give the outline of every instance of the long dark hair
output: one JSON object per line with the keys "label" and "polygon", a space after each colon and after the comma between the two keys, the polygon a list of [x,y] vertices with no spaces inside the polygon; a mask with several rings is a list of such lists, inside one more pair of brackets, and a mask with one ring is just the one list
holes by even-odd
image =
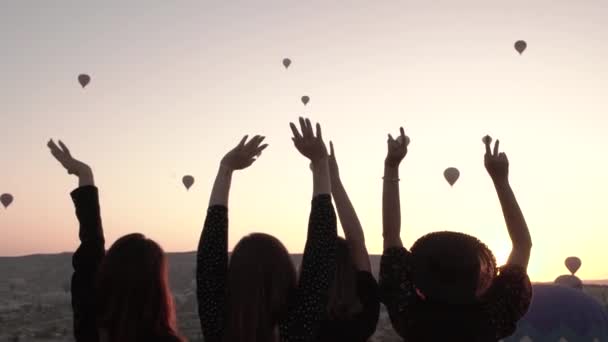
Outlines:
{"label": "long dark hair", "polygon": [[418,239],[411,248],[413,259],[413,278],[416,286],[428,299],[454,304],[476,303],[480,296],[480,287],[487,287],[494,278],[497,272],[496,263],[494,256],[488,247],[476,238],[466,234],[455,232],[444,231],[430,233]]}
{"label": "long dark hair", "polygon": [[353,260],[349,245],[345,239],[338,236],[336,246],[336,270],[334,278],[329,290],[328,314],[328,318],[341,320],[349,318],[362,311],[362,305],[359,299],[357,289],[357,269]]}
{"label": "long dark hair", "polygon": [[288,301],[296,286],[296,271],[288,252],[281,242],[272,236],[260,233],[255,233],[242,238],[235,247],[232,253],[228,270],[226,327],[225,331],[224,342],[267,342],[277,340],[276,329],[279,322],[287,315]]}
{"label": "long dark hair", "polygon": [[136,233],[122,236],[113,244],[103,259],[99,270],[97,282],[97,296],[96,300],[98,328],[111,342],[130,342],[149,341],[157,338],[172,337],[176,340],[183,340],[178,335],[176,329],[175,309],[168,281],[168,267],[165,253],[157,243],[141,234]]}

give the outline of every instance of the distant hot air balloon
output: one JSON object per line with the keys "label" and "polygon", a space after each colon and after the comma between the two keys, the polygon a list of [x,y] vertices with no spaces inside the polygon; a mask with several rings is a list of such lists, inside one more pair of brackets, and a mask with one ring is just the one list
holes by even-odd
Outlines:
{"label": "distant hot air balloon", "polygon": [[459,170],[453,167],[448,167],[444,172],[444,176],[448,183],[452,186],[453,186],[458,179],[460,175],[460,174]]}
{"label": "distant hot air balloon", "polygon": [[187,175],[182,178],[182,181],[187,190],[194,184],[194,177],[190,175]]}
{"label": "distant hot air balloon", "polygon": [[492,142],[492,138],[488,135],[487,135],[483,137],[482,142],[485,144],[491,144]]}
{"label": "distant hot air balloon", "polygon": [[532,290],[533,294],[530,306],[526,314],[518,321],[516,331],[510,336],[503,339],[504,342],[539,341],[608,341],[608,314],[598,300],[582,291],[566,287],[549,284],[532,284]]}
{"label": "distant hot air balloon", "polygon": [[310,99],[309,96],[302,96],[301,100],[304,105],[308,105],[306,104],[308,103]]}
{"label": "distant hot air balloon", "polygon": [[564,286],[577,289],[582,290],[583,286],[583,284],[581,280],[577,277],[573,275],[562,275],[558,277],[557,277],[554,282],[557,285]]}
{"label": "distant hot air balloon", "polygon": [[290,66],[291,62],[292,61],[288,58],[284,58],[282,62],[282,63],[286,69]]}
{"label": "distant hot air balloon", "polygon": [[83,89],[84,88],[90,83],[91,78],[89,75],[85,74],[81,74],[78,76],[78,80]]}
{"label": "distant hot air balloon", "polygon": [[[410,139],[406,134],[405,137],[405,142],[406,146],[409,146],[410,140]],[[402,140],[404,140],[400,135],[397,139],[397,140],[399,143],[403,143],[404,141]]]}
{"label": "distant hot air balloon", "polygon": [[581,266],[582,264],[581,260],[577,257],[569,257],[565,259],[565,264],[568,269],[571,273],[573,275],[576,273]]}
{"label": "distant hot air balloon", "polygon": [[524,52],[527,47],[527,43],[526,42],[522,40],[519,40],[515,42],[514,46],[516,50],[520,55]]}
{"label": "distant hot air balloon", "polygon": [[13,197],[11,194],[5,193],[1,195],[0,196],[0,201],[6,209],[7,208],[11,205],[11,204],[13,201]]}

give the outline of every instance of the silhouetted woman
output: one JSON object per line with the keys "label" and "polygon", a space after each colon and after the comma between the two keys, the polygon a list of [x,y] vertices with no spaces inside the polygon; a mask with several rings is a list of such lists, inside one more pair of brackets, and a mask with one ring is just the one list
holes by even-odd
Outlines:
{"label": "silhouetted woman", "polygon": [[315,137],[310,121],[300,118],[301,134],[293,123],[291,126],[295,147],[312,162],[313,174],[313,196],[306,244],[302,261],[300,279],[296,279],[295,268],[287,251],[280,241],[269,235],[257,233],[242,238],[235,247],[228,262],[228,217],[227,212],[229,190],[233,171],[248,168],[268,145],[260,145],[264,137],[256,136],[247,143],[247,136],[232,150],[223,157],[212,191],[207,215],[198,248],[197,263],[197,292],[200,318],[205,342],[261,342],[284,341],[311,341],[318,332],[318,326],[326,310],[329,284],[334,275],[336,234],[336,218],[332,203],[327,151],[322,139],[320,127],[317,123],[317,136]]}
{"label": "silhouetted woman", "polygon": [[177,333],[173,301],[168,282],[168,266],[165,254],[159,245],[141,234],[132,234],[126,235],[117,240],[106,253],[99,205],[98,190],[95,186],[93,172],[89,166],[73,158],[67,147],[60,141],[58,147],[51,139],[48,144],[52,154],[65,168],[69,174],[75,174],[79,179],[79,187],[71,193],[80,225],[79,236],[81,243],[72,258],[74,270],[71,286],[74,321],[74,334],[76,341],[97,342],[178,342],[183,340]]}
{"label": "silhouetted woman", "polygon": [[380,277],[380,297],[387,307],[393,327],[407,341],[496,341],[514,333],[517,321],[527,312],[531,299],[531,285],[526,271],[532,245],[529,232],[508,180],[508,161],[505,153],[498,153],[499,141],[495,143],[494,152],[490,150],[491,139],[487,137],[484,141],[486,145],[485,166],[495,185],[513,245],[507,264],[498,270],[492,252],[475,237],[455,232],[435,232],[419,238],[409,251],[404,248],[400,236],[400,215],[398,166],[407,153],[407,138],[401,127],[401,137],[396,140],[389,135],[387,156],[385,162],[383,197],[383,225],[384,251],[381,262]]}
{"label": "silhouetted woman", "polygon": [[360,222],[340,178],[338,165],[336,160],[332,141],[330,144],[329,164],[331,180],[332,194],[346,239],[338,237],[336,252],[336,273],[330,288],[327,312],[327,318],[322,322],[318,341],[333,341],[366,342],[375,332],[379,317],[380,303],[378,285],[371,272],[371,265],[368,252],[366,248],[363,230]]}

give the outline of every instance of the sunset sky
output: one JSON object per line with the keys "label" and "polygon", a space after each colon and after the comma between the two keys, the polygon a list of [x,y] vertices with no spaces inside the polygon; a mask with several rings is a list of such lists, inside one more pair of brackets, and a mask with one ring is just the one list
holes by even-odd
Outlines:
{"label": "sunset sky", "polygon": [[[210,190],[221,157],[246,134],[264,134],[270,146],[250,169],[234,173],[230,204],[230,247],[247,232],[262,231],[278,236],[293,254],[303,251],[313,183],[307,160],[294,149],[288,124],[302,114],[322,123],[325,137],[334,141],[343,181],[362,222],[370,253],[381,254],[381,188],[387,133],[396,134],[401,124],[411,138],[410,151],[401,167],[402,237],[408,247],[420,236],[433,230],[455,230],[475,235],[490,246],[501,263],[507,259],[510,243],[496,194],[483,165],[483,134],[498,138],[511,163],[510,179],[530,228],[534,245],[529,270],[532,280],[547,282],[566,272],[563,259],[574,254],[584,261],[577,275],[583,279],[608,279],[608,176],[608,30],[606,1],[386,1],[128,1],[18,1],[4,3],[0,9],[0,193],[12,193],[16,201],[6,210],[0,207],[0,256],[72,251],[78,246],[77,225],[69,192],[77,186],[77,178],[67,175],[44,146],[49,138],[63,139],[74,155],[92,166],[100,190],[102,214],[108,245],[121,235],[138,230],[159,242],[168,251],[194,251],[206,212]],[[451,165],[460,169],[461,177],[452,189],[443,178],[443,170]],[[181,184],[181,176],[191,173],[197,180],[188,193]],[[89,73],[93,81],[83,90],[76,81],[79,73]],[[520,56],[512,46],[518,38],[528,41],[528,49]],[[293,60],[287,71],[280,62],[286,56]],[[302,95],[311,96],[307,107],[299,101]]]}

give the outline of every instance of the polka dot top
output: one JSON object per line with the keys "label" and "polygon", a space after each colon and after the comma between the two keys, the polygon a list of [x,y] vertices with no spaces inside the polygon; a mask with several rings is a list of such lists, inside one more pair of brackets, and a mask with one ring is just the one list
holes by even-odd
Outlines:
{"label": "polka dot top", "polygon": [[[318,332],[320,323],[324,316],[328,300],[329,285],[335,271],[335,247],[337,232],[337,227],[335,211],[329,194],[321,194],[313,198],[309,220],[307,240],[302,261],[298,286],[288,303],[288,315],[279,324],[280,342],[312,341]],[[223,338],[224,320],[226,313],[226,294],[228,263],[228,210],[225,206],[215,205],[208,208],[207,215],[199,242],[197,253],[197,267],[196,272],[198,307],[200,321],[205,342],[221,342]]]}
{"label": "polka dot top", "polygon": [[531,302],[532,290],[530,280],[524,268],[513,264],[504,265],[490,287],[479,301],[471,304],[455,305],[420,299],[412,278],[412,254],[403,247],[393,247],[385,250],[381,260],[379,281],[381,301],[386,305],[393,327],[406,342],[427,341],[497,341],[514,333],[517,321],[526,313]]}

